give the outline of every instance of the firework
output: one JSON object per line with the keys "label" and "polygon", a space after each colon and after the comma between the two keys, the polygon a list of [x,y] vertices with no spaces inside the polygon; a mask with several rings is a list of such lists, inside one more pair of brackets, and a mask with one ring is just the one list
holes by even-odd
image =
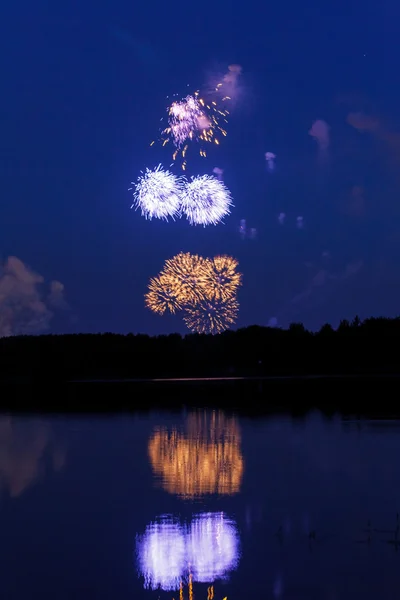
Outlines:
{"label": "firework", "polygon": [[237,271],[238,263],[236,259],[225,255],[221,255],[207,260],[207,272],[205,285],[207,298],[211,300],[213,299],[225,301],[235,296],[240,285],[241,285],[242,275]]}
{"label": "firework", "polygon": [[175,216],[179,215],[181,200],[182,181],[167,170],[163,170],[161,164],[153,170],[146,169],[145,173],[140,176],[137,183],[133,184],[135,189],[134,194],[134,202],[131,207],[140,208],[142,216],[150,220],[156,218],[168,220],[168,216],[174,219]]}
{"label": "firework", "polygon": [[193,177],[183,186],[181,210],[186,216],[191,225],[195,225],[199,224],[204,226],[212,224],[217,225],[230,211],[230,207],[233,206],[230,192],[226,187],[223,182],[212,176],[204,175]]}
{"label": "firework", "polygon": [[151,279],[145,297],[145,303],[148,308],[161,316],[167,311],[174,313],[183,309],[185,323],[192,332],[207,333],[217,334],[227,329],[236,322],[239,306],[236,296],[238,288],[241,284],[242,274],[237,271],[238,261],[230,256],[224,255],[217,256],[211,259],[182,252],[166,261],[163,269],[158,276]]}
{"label": "firework", "polygon": [[182,309],[182,305],[179,297],[176,292],[176,285],[174,286],[169,277],[161,274],[151,279],[148,286],[148,291],[145,295],[145,303],[147,307],[155,313],[161,315],[168,311],[174,314],[177,311]]}
{"label": "firework", "polygon": [[181,148],[185,142],[201,135],[203,131],[207,131],[211,125],[202,108],[200,101],[194,96],[188,96],[180,102],[173,102],[168,110],[169,118],[169,125],[163,133],[170,135],[174,144],[177,148]]}
{"label": "firework", "polygon": [[[243,69],[238,65],[230,65],[227,72],[213,81],[201,92],[197,90],[178,101],[174,101],[166,108],[167,116],[167,126],[160,130],[160,141],[163,147],[170,143],[173,147],[172,154],[173,163],[180,161],[182,169],[186,169],[187,162],[186,158],[191,142],[197,142],[200,156],[207,157],[206,145],[219,145],[222,138],[227,136],[226,128],[230,112],[229,107],[238,95],[238,79]],[[153,140],[150,145],[154,145],[156,140]]]}
{"label": "firework", "polygon": [[192,332],[217,334],[227,329],[236,322],[239,309],[239,303],[235,297],[231,297],[224,301],[215,299],[211,300],[207,299],[196,302],[188,305],[185,309],[184,321],[187,326]]}
{"label": "firework", "polygon": [[161,275],[167,277],[174,292],[182,304],[190,303],[194,303],[206,296],[205,284],[208,271],[208,265],[206,260],[200,256],[182,252],[172,258],[166,261]]}
{"label": "firework", "polygon": [[201,98],[198,90],[192,95],[188,95],[180,101],[175,101],[167,108],[168,116],[168,125],[161,133],[161,140],[163,147],[171,140],[174,146],[172,158],[174,162],[180,157],[182,161],[182,169],[185,170],[186,166],[186,156],[189,146],[189,142],[196,141],[200,143],[199,155],[203,157],[207,155],[203,145],[211,143],[219,145],[220,135],[225,137],[227,133],[224,126],[227,122],[228,111],[219,108],[215,100],[208,102]]}

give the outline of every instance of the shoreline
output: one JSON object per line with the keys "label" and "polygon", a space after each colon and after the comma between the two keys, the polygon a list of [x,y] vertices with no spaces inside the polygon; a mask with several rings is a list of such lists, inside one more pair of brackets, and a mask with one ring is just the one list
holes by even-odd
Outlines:
{"label": "shoreline", "polygon": [[218,378],[126,379],[89,379],[64,382],[51,379],[32,382],[0,382],[1,396],[0,411],[12,413],[28,413],[108,415],[146,413],[157,411],[177,412],[200,409],[220,410],[252,418],[259,418],[283,414],[301,418],[312,412],[320,412],[328,418],[338,415],[357,418],[400,418],[400,405],[393,401],[393,382],[400,378],[397,374],[356,375],[326,375],[279,377]]}

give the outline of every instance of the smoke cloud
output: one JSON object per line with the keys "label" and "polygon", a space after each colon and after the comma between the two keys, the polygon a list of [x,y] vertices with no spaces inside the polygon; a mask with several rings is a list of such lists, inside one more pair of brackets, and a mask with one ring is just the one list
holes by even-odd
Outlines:
{"label": "smoke cloud", "polygon": [[49,291],[46,297],[45,282],[42,276],[31,269],[15,256],[10,256],[3,265],[0,265],[0,337],[28,334],[37,334],[47,330],[54,314],[50,307],[57,309],[68,309],[64,296],[64,285],[58,281],[52,281],[49,285]]}
{"label": "smoke cloud", "polygon": [[230,110],[236,105],[242,94],[242,88],[240,83],[242,70],[241,66],[233,63],[224,74],[218,73],[214,73],[209,76],[208,75],[205,93],[209,100],[216,101],[221,110],[226,109]]}
{"label": "smoke cloud", "polygon": [[391,161],[393,167],[398,171],[400,164],[400,132],[392,129],[378,118],[361,112],[352,112],[347,115],[347,123],[361,133],[367,132],[386,145]]}
{"label": "smoke cloud", "polygon": [[379,120],[375,118],[365,114],[361,112],[353,112],[348,114],[347,121],[350,125],[356,129],[361,132],[381,132],[381,126]]}
{"label": "smoke cloud", "polygon": [[326,153],[329,147],[330,143],[330,126],[323,120],[316,120],[309,131],[309,135],[315,138],[318,144],[320,153]]}

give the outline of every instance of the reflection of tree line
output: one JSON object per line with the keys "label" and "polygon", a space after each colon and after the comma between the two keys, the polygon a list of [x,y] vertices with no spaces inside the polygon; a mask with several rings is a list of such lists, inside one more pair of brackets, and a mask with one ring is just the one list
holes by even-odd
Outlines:
{"label": "reflection of tree line", "polygon": [[168,492],[186,498],[207,494],[233,494],[239,492],[243,475],[244,463],[240,445],[241,441],[238,423],[234,417],[227,417],[220,411],[210,413],[203,411],[190,414],[187,419],[185,432],[180,432],[176,427],[170,431],[165,428],[160,428],[155,431],[149,441],[148,450],[151,463],[155,474],[160,478],[162,487]]}
{"label": "reflection of tree line", "polygon": [[39,420],[23,422],[11,417],[1,417],[0,422],[0,487],[6,489],[12,497],[18,497],[44,473],[47,456],[51,461],[52,467],[56,472],[63,467],[65,460],[64,451],[55,443],[52,431],[49,425]]}

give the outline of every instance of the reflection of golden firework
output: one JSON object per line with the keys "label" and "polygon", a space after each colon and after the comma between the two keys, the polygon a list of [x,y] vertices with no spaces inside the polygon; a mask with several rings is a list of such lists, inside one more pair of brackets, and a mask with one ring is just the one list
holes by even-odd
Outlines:
{"label": "reflection of golden firework", "polygon": [[168,492],[187,499],[208,494],[225,494],[229,495],[239,492],[243,474],[244,464],[240,446],[240,434],[239,427],[235,418],[226,418],[223,412],[213,413],[194,414],[189,416],[187,423],[187,433],[183,434],[174,429],[170,432],[164,428],[156,430],[150,439],[148,447],[149,456],[154,472],[160,479],[162,487]]}
{"label": "reflection of golden firework", "polygon": [[[189,576],[188,590],[188,594],[189,600],[193,600],[194,596],[193,589],[193,584],[191,576]],[[215,586],[211,585],[207,588],[207,600],[214,600],[214,587]],[[184,600],[184,587],[182,582],[181,582],[179,590],[179,600]],[[223,600],[228,600],[227,596],[225,596]],[[175,600],[175,598],[172,598],[172,600]]]}
{"label": "reflection of golden firework", "polygon": [[151,279],[148,286],[149,291],[145,295],[145,303],[148,308],[157,314],[162,315],[167,311],[168,311],[174,314],[177,310],[182,310],[181,298],[177,294],[177,289],[170,277],[162,274]]}
{"label": "reflection of golden firework", "polygon": [[207,273],[207,261],[201,256],[181,252],[171,259],[166,260],[164,268],[161,274],[168,277],[175,292],[183,302],[192,302],[205,297],[205,281]]}
{"label": "reflection of golden firework", "polygon": [[184,321],[187,326],[192,332],[218,334],[227,329],[236,322],[239,309],[239,304],[235,297],[229,297],[225,300],[209,299],[202,300],[188,305],[185,309]]}
{"label": "reflection of golden firework", "polygon": [[207,298],[224,301],[236,295],[238,288],[241,284],[242,275],[236,270],[238,266],[238,261],[230,256],[222,255],[207,260],[207,273],[205,283]]}

